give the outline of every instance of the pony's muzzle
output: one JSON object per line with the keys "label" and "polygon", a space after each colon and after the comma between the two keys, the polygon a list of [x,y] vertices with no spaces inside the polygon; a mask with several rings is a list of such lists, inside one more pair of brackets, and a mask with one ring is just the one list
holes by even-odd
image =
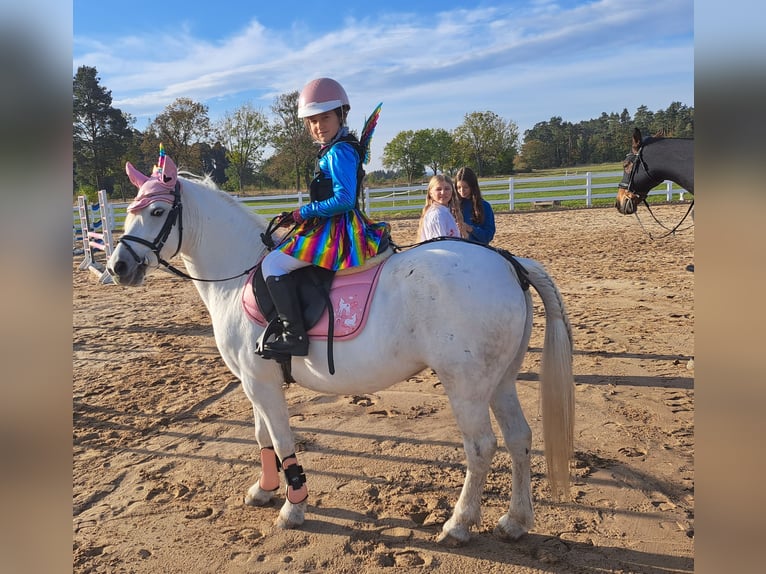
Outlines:
{"label": "pony's muzzle", "polygon": [[127,261],[113,254],[112,258],[107,262],[106,269],[109,274],[115,283],[124,286],[139,286],[143,284],[145,273],[147,268],[145,263],[137,264],[131,261]]}

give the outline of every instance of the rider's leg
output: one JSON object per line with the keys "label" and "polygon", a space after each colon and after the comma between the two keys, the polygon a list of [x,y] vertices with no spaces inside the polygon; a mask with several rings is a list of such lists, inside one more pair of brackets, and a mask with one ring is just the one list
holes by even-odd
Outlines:
{"label": "rider's leg", "polygon": [[304,356],[308,355],[308,340],[297,295],[297,285],[293,276],[289,275],[290,271],[310,265],[279,251],[273,251],[266,256],[262,264],[262,269],[265,281],[283,328],[282,334],[276,341],[264,344],[265,349],[274,353]]}

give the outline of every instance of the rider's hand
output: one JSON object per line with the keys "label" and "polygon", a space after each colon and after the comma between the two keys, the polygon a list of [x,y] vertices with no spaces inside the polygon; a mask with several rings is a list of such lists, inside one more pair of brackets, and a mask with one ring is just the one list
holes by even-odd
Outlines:
{"label": "rider's hand", "polygon": [[300,212],[300,208],[296,208],[291,214],[293,219],[295,223],[299,224],[303,222],[304,218],[302,217]]}
{"label": "rider's hand", "polygon": [[285,211],[280,214],[279,224],[278,222],[278,227],[289,227],[295,223],[292,212]]}

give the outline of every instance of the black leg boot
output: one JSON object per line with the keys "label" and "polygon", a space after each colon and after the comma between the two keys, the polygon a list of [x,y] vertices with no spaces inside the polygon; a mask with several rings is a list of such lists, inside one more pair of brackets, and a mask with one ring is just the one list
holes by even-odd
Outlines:
{"label": "black leg boot", "polygon": [[298,299],[297,288],[294,277],[287,274],[279,276],[268,276],[265,281],[283,328],[282,334],[276,341],[264,344],[265,350],[277,354],[300,356],[307,356],[309,341],[303,322],[302,315]]}

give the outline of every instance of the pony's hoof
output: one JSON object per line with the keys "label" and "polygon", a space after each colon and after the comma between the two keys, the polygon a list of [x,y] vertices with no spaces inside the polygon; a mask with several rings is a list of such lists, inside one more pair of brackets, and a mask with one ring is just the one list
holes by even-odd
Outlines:
{"label": "pony's hoof", "polygon": [[303,522],[290,518],[285,518],[280,514],[275,521],[274,524],[277,528],[287,530],[291,529],[295,529],[301,526]]}
{"label": "pony's hoof", "polygon": [[494,530],[494,534],[503,540],[508,541],[516,541],[528,532],[528,528],[511,518],[506,514],[499,520],[497,525]]}
{"label": "pony's hoof", "polygon": [[437,543],[442,546],[452,548],[461,547],[467,544],[470,538],[470,534],[467,528],[463,526],[454,526],[448,530],[444,528],[437,539]]}
{"label": "pony's hoof", "polygon": [[274,493],[276,491],[268,491],[261,489],[257,482],[256,484],[249,489],[244,498],[245,504],[251,506],[264,506],[268,505],[272,502]]}
{"label": "pony's hoof", "polygon": [[304,501],[298,504],[294,504],[287,502],[283,506],[275,522],[275,527],[282,529],[294,529],[303,525],[305,518],[305,510],[307,506],[307,502]]}

